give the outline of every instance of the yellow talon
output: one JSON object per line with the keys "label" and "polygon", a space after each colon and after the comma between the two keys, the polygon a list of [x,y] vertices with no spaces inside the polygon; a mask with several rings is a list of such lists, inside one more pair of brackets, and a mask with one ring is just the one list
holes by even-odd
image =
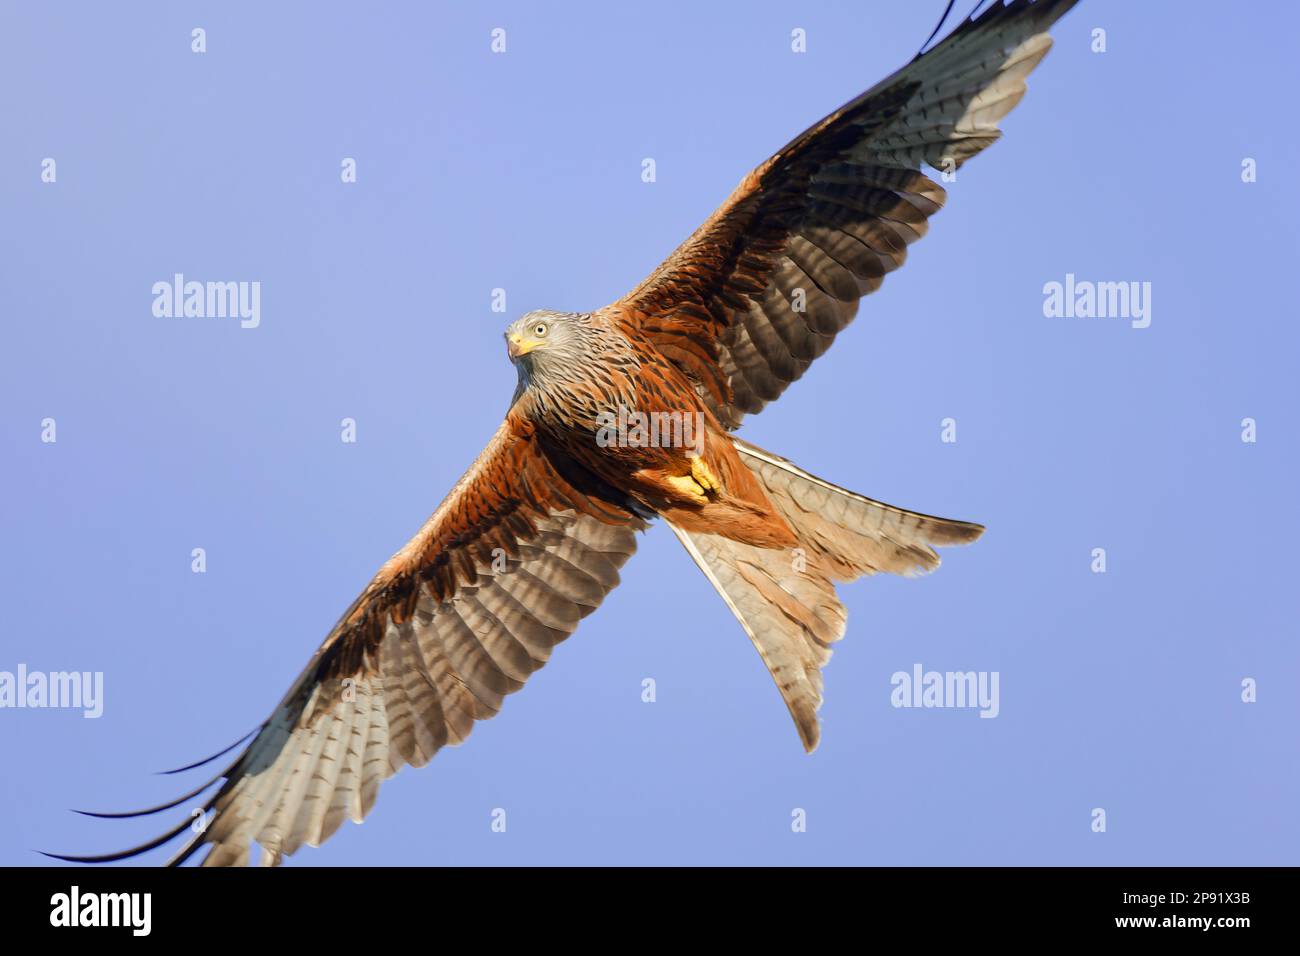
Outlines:
{"label": "yellow talon", "polygon": [[693,455],[690,459],[691,471],[691,476],[694,481],[701,489],[706,494],[710,492],[716,493],[721,492],[722,486],[720,481],[702,457]]}
{"label": "yellow talon", "polygon": [[669,484],[683,496],[699,504],[705,504],[708,500],[703,488],[693,476],[687,475],[683,476],[670,476],[666,479]]}

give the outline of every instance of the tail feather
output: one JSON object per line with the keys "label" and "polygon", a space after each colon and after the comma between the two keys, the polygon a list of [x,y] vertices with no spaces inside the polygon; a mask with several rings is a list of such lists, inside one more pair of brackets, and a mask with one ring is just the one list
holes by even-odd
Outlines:
{"label": "tail feather", "polygon": [[908,575],[930,571],[940,563],[934,546],[973,542],[984,531],[981,525],[924,515],[884,504],[846,490],[807,473],[785,459],[733,437],[735,448],[799,539],[794,549],[765,549],[716,535],[669,525],[740,622],[766,664],[794,720],[805,749],[811,752],[819,743],[820,731],[816,713],[822,703],[822,668],[829,660],[833,643],[843,636],[848,616],[835,591],[835,584],[880,572]]}
{"label": "tail feather", "polygon": [[813,476],[788,460],[733,437],[736,449],[788,523],[794,528],[804,547],[822,558],[835,581],[850,581],[864,575],[884,572],[908,576],[933,570],[941,562],[933,547],[969,543],[977,539],[985,530],[981,525],[917,513],[870,499]]}

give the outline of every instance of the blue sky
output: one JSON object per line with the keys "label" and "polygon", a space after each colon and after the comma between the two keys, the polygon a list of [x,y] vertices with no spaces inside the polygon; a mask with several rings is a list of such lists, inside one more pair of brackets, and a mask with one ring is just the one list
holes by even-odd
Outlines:
{"label": "blue sky", "polygon": [[[870,579],[842,589],[850,626],[826,672],[822,747],[808,757],[759,656],[666,528],[651,529],[611,598],[469,742],[385,783],[374,814],[289,864],[1295,864],[1300,790],[1296,561],[1295,270],[1300,237],[1293,123],[1295,6],[1085,1],[1053,31],[1057,41],[996,145],[962,170],[928,235],[823,360],[741,434],[840,484],[903,507],[985,523],[988,533],[926,579]],[[0,303],[0,448],[4,449],[1,669],[103,671],[105,713],[0,709],[0,865],[41,863],[32,850],[108,852],[160,832],[167,820],[96,821],[65,810],[145,807],[188,788],[152,773],[218,750],[262,719],[372,572],[416,529],[496,429],[515,384],[500,329],[529,308],[591,309],[623,295],[704,219],[745,173],[797,132],[909,59],[935,22],[943,2],[565,4],[45,4],[7,3],[0,32]],[[155,317],[151,286],[175,275],[261,282],[261,324]],[[1000,674],[1000,714],[892,708],[890,675],[915,666]],[[1044,316],[1043,286],[1066,278],[1151,283],[1151,323]],[[506,29],[507,52],[489,52],[492,28]],[[357,160],[357,183],[339,181],[344,157]],[[206,29],[207,53],[191,53],[192,28]],[[807,53],[790,52],[793,28],[807,30]],[[341,419],[357,421],[357,442],[340,441]],[[191,573],[191,549],[202,547],[208,571]],[[507,832],[491,832],[493,809],[507,810]],[[656,680],[657,702],[641,702],[642,679]],[[943,419],[956,420],[957,442],[940,441]],[[507,313],[490,310],[495,288],[506,289]],[[1257,441],[1242,442],[1242,419],[1257,421]]]}

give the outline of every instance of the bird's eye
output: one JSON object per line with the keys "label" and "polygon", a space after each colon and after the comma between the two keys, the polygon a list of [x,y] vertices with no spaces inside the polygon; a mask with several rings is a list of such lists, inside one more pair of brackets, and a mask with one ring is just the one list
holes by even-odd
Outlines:
{"label": "bird's eye", "polygon": [[534,328],[534,333],[538,338],[545,336],[548,330],[548,326],[544,323],[538,323]]}

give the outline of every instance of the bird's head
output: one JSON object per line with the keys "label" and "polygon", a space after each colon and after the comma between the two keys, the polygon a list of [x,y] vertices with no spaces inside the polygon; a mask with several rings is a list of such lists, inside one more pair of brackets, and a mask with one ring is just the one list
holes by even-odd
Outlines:
{"label": "bird's head", "polygon": [[516,400],[525,389],[535,389],[556,399],[561,393],[570,394],[575,387],[590,385],[593,379],[593,367],[612,364],[637,365],[626,339],[599,313],[570,313],[541,310],[527,313],[508,326],[504,333],[508,354],[518,373],[519,383]]}
{"label": "bird's head", "polygon": [[527,313],[509,325],[504,333],[509,359],[523,372],[543,371],[548,367],[566,365],[580,358],[584,329],[579,327],[582,315],[540,310]]}
{"label": "bird's head", "polygon": [[562,333],[558,330],[563,317],[557,314],[540,311],[534,311],[524,315],[509,325],[504,334],[506,340],[508,356],[516,364],[538,351],[549,349]]}

